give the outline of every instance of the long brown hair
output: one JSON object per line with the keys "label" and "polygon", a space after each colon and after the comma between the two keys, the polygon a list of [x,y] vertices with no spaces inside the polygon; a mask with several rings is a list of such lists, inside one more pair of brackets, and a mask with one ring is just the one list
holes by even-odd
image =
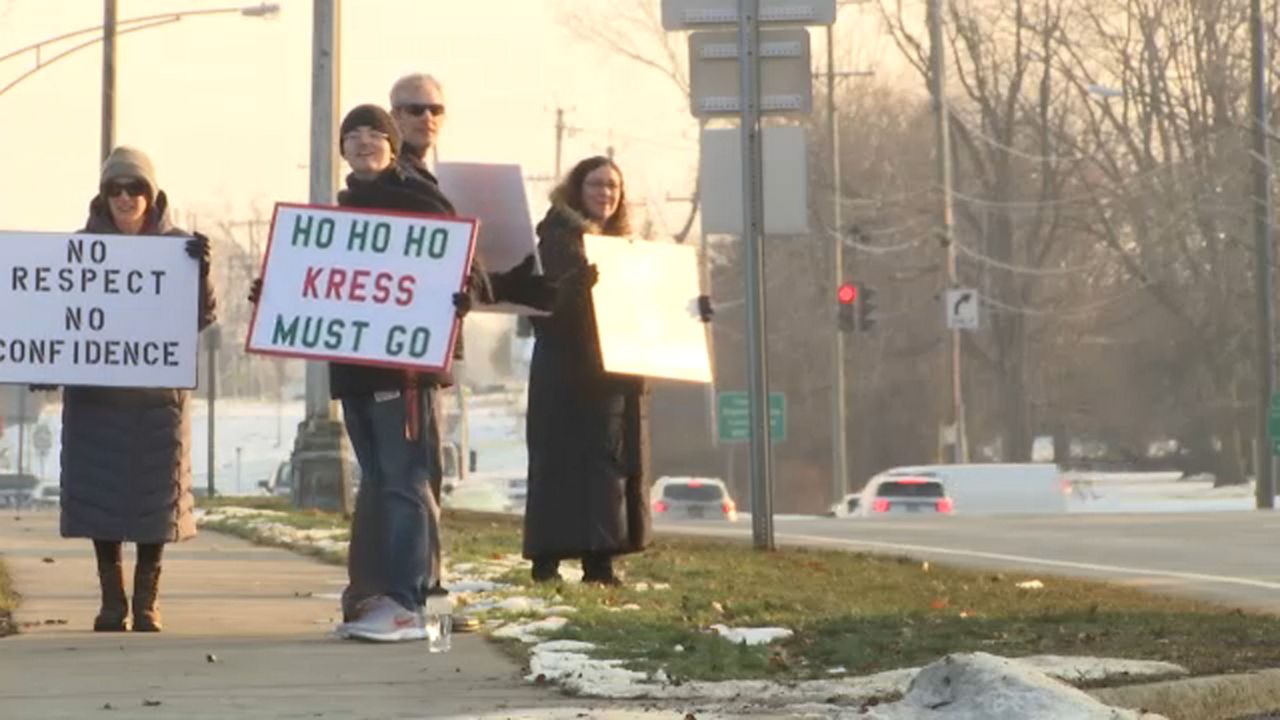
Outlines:
{"label": "long brown hair", "polygon": [[[626,186],[625,179],[618,165],[606,156],[594,156],[581,161],[571,170],[569,174],[551,194],[551,200],[555,203],[562,205],[587,218],[587,214],[583,200],[583,187],[586,177],[600,168],[607,166],[617,173],[622,182],[619,191],[619,201],[617,209],[611,217],[607,218],[599,229],[602,234],[621,236],[630,234],[631,227],[626,197]],[[589,220],[593,226],[597,224]]]}

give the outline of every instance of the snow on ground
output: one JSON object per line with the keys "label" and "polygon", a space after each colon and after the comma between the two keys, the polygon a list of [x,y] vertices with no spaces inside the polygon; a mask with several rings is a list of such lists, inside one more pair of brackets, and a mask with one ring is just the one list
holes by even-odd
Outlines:
{"label": "snow on ground", "polygon": [[734,644],[759,645],[766,645],[778,640],[789,638],[794,634],[791,630],[783,628],[731,628],[721,624],[715,624],[710,627],[719,635]]}
{"label": "snow on ground", "polygon": [[[1121,677],[1128,680],[1186,675],[1186,669],[1166,663],[1082,657],[1038,656],[1012,661],[987,655],[954,656],[924,670],[910,667],[863,677],[843,677],[784,683],[757,680],[714,682],[672,680],[662,671],[647,673],[628,669],[621,660],[593,657],[594,646],[589,643],[545,638],[571,624],[572,607],[550,606],[544,600],[520,595],[517,588],[500,582],[501,577],[524,564],[517,555],[451,566],[453,598],[467,613],[479,616],[494,636],[516,639],[531,645],[529,682],[554,683],[577,697],[711,703],[722,709],[750,704],[785,709],[789,715],[829,719],[863,717],[896,720],[992,720],[1033,717],[1069,717],[1082,719],[1137,720],[1141,716],[1108,709],[1056,680],[1079,681]],[[202,522],[219,517],[233,517],[294,546],[333,547],[337,531],[300,531],[274,522],[277,512],[224,508],[199,515]],[[791,635],[787,628],[736,628],[720,625],[706,628],[735,642],[768,643]],[[850,707],[901,696],[903,702],[875,707],[873,715],[850,715]],[[935,702],[944,692],[952,692],[946,711],[926,709],[920,702]],[[1079,705],[1084,710],[1056,712],[1083,697],[1093,705]],[[671,586],[640,584],[649,592],[669,591]],[[996,714],[996,703],[1007,703],[1011,714]]]}
{"label": "snow on ground", "polygon": [[1138,711],[1120,710],[1104,705],[1083,692],[1055,680],[1024,663],[982,653],[950,655],[919,671],[902,701],[873,707],[864,713],[839,715],[874,720],[1022,720],[1028,718],[1070,718],[1074,720],[1164,720],[1159,716]]}

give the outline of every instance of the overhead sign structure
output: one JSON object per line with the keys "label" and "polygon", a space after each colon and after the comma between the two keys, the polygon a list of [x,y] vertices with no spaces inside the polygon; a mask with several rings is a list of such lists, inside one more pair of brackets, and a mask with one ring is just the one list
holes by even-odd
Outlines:
{"label": "overhead sign structure", "polygon": [[946,292],[946,306],[945,311],[947,327],[954,330],[975,330],[980,328],[980,296],[976,289],[951,289]]}
{"label": "overhead sign structure", "polygon": [[[719,441],[723,443],[737,443],[748,442],[750,435],[749,408],[749,398],[745,391],[721,391],[717,397],[717,424]],[[769,399],[770,438],[774,442],[783,442],[786,438],[787,430],[786,395],[780,392],[770,392]]]}
{"label": "overhead sign structure", "polygon": [[276,205],[263,273],[262,293],[250,327],[245,350],[270,355],[430,371],[450,368],[459,325],[451,296],[463,289],[474,251],[476,221],[468,219],[287,204]]}
{"label": "overhead sign structure", "polygon": [[[766,235],[799,235],[809,233],[808,180],[806,138],[803,127],[786,126],[763,128],[764,231]],[[702,134],[699,181],[699,193],[702,203],[702,229],[704,234],[729,234],[741,236],[744,223],[741,133],[738,128],[704,129]]]}
{"label": "overhead sign structure", "polygon": [[[475,255],[486,272],[507,272],[532,256],[539,269],[536,240],[521,166],[512,164],[459,163],[439,163],[435,169],[441,186],[453,201],[458,214],[479,221]],[[547,314],[521,305],[505,303],[496,305],[478,304],[472,309],[477,312],[494,312],[533,315]]]}
{"label": "overhead sign structure", "polygon": [[605,236],[585,235],[584,242],[587,259],[598,268],[599,279],[592,291],[598,336],[605,370],[616,373],[704,383],[713,381],[707,329],[699,316],[697,302],[700,291],[697,251],[690,246]]}
{"label": "overhead sign structure", "polygon": [[[662,19],[664,29],[668,31],[691,30],[717,26],[736,25],[739,21],[738,0],[662,0]],[[814,25],[831,25],[836,19],[836,0],[761,0],[759,20],[763,24]]]}
{"label": "overhead sign structure", "polygon": [[186,237],[12,232],[0,233],[0,383],[193,389],[197,383],[199,263],[185,253]]}
{"label": "overhead sign structure", "polygon": [[[809,33],[803,28],[760,30],[760,109],[763,114],[812,112],[813,88]],[[691,112],[696,117],[736,116],[741,110],[741,78],[739,38],[736,32],[696,32],[689,36]]]}

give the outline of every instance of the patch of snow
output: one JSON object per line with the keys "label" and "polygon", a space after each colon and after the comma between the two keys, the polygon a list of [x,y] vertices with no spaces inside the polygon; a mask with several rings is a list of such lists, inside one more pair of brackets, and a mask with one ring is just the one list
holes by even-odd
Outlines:
{"label": "patch of snow", "polygon": [[528,644],[538,643],[542,640],[541,635],[548,634],[560,630],[568,623],[568,619],[560,616],[552,616],[540,620],[522,623],[511,623],[498,628],[492,633],[494,637],[515,639]]}
{"label": "patch of snow", "polygon": [[1028,581],[1017,583],[1018,588],[1026,590],[1038,590],[1045,588],[1044,582],[1037,580]]}
{"label": "patch of snow", "polygon": [[508,598],[484,600],[468,605],[469,611],[480,612],[503,612],[517,614],[534,614],[546,608],[546,601],[538,598],[532,598],[524,596],[513,596]]}
{"label": "patch of snow", "polygon": [[721,624],[711,626],[720,636],[735,644],[758,645],[764,645],[793,636],[793,631],[783,628],[731,628]]}
{"label": "patch of snow", "polygon": [[840,716],[870,720],[1024,720],[1028,718],[1070,718],[1074,720],[1159,720],[1160,716],[1106,706],[1083,692],[1051,678],[1025,663],[981,653],[949,655],[920,671],[901,701],[872,707],[868,711]]}
{"label": "patch of snow", "polygon": [[566,605],[557,605],[555,606],[546,607],[539,611],[540,612],[545,615],[566,615],[578,613],[578,608]]}
{"label": "patch of snow", "polygon": [[[487,580],[463,580],[465,581],[451,582],[448,586],[450,592],[457,593],[489,593],[510,587],[509,585]],[[455,572],[462,572],[457,568],[451,568]]]}
{"label": "patch of snow", "polygon": [[1095,681],[1127,676],[1145,678],[1183,676],[1189,674],[1185,667],[1165,662],[1085,657],[1074,657],[1050,655],[1040,655],[1021,658],[1018,661],[1054,678],[1070,682]]}
{"label": "patch of snow", "polygon": [[638,611],[642,609],[640,605],[633,603],[628,603],[621,606],[612,606],[607,608],[608,611],[613,613],[628,611]]}

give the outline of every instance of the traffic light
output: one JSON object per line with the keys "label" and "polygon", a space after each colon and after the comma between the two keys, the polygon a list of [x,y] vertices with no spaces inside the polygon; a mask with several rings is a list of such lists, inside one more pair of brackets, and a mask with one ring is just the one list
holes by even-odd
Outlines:
{"label": "traffic light", "polygon": [[858,288],[855,294],[858,301],[857,316],[858,314],[857,326],[859,331],[868,332],[872,330],[877,323],[877,319],[874,314],[877,307],[875,300],[876,291],[872,288],[864,285]]}
{"label": "traffic light", "polygon": [[852,283],[844,283],[839,286],[837,294],[838,306],[838,327],[841,332],[851,332],[855,330],[855,305],[858,295],[858,287]]}

